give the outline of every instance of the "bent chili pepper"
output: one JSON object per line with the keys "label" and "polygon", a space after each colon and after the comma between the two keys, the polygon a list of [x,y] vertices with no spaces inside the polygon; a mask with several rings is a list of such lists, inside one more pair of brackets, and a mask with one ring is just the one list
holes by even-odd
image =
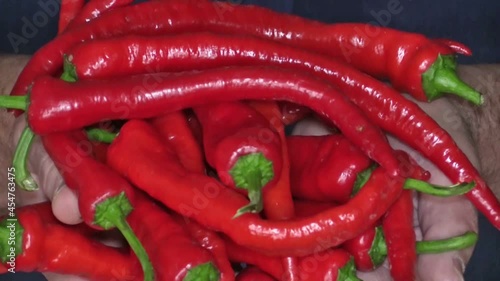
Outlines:
{"label": "bent chili pepper", "polygon": [[[0,106],[26,109],[29,126],[34,132],[40,134],[81,128],[104,120],[146,118],[208,103],[225,102],[246,99],[285,100],[307,106],[324,116],[340,129],[342,133],[371,158],[378,162],[393,176],[398,174],[398,163],[384,134],[368,120],[361,111],[327,83],[314,77],[296,72],[263,67],[234,67],[195,72],[172,74],[157,73],[134,76],[121,79],[77,81],[71,84],[52,77],[41,77],[34,83],[30,92],[29,109],[27,96],[19,97],[0,96]],[[159,82],[145,89],[144,82],[154,78]],[[300,81],[295,84],[289,81]]]}
{"label": "bent chili pepper", "polygon": [[137,238],[126,219],[132,210],[135,200],[135,192],[130,184],[123,178],[106,165],[94,159],[91,150],[92,146],[83,131],[75,131],[42,136],[42,142],[47,153],[51,157],[62,176],[67,186],[75,192],[78,198],[79,209],[85,223],[93,228],[106,230],[116,227],[123,235],[141,263],[144,271],[144,280],[154,280],[154,271],[147,254],[141,243]]}
{"label": "bent chili pepper", "polygon": [[80,12],[68,26],[69,30],[73,29],[80,25],[85,24],[99,17],[104,13],[110,10],[129,5],[134,1],[132,0],[91,0],[82,8]]}
{"label": "bent chili pepper", "polygon": [[[30,272],[34,271],[47,272],[53,272],[63,274],[76,275],[93,280],[137,280],[142,277],[140,267],[135,258],[130,255],[122,253],[117,249],[103,245],[84,236],[73,228],[54,222],[49,222],[39,207],[28,206],[17,210],[15,216],[3,219],[0,223],[1,261],[8,269],[13,268],[15,272]],[[15,235],[15,239],[10,238],[13,231]],[[16,248],[12,252],[11,247]],[[16,241],[14,243],[8,241]]]}
{"label": "bent chili pepper", "polygon": [[248,267],[243,270],[243,271],[239,272],[236,278],[236,281],[275,281],[277,280],[273,278],[267,274],[256,267]]}
{"label": "bent chili pepper", "polygon": [[416,276],[417,253],[415,248],[416,238],[415,232],[413,228],[413,195],[412,191],[404,190],[400,197],[388,211],[382,221],[382,225],[387,246],[387,250],[391,276],[396,281],[406,281],[415,280]]}
{"label": "bent chili pepper", "polygon": [[[256,38],[205,34],[192,34],[152,40],[129,37],[121,39],[87,42],[75,48],[72,56],[77,76],[85,76],[87,70],[93,75],[98,76],[100,72],[104,73],[125,70],[129,73],[137,70],[140,57],[155,58],[150,60],[149,69],[159,69],[182,70],[231,65],[254,64],[270,64],[315,74],[336,86],[353,102],[360,107],[369,118],[379,126],[408,144],[430,159],[435,164],[455,183],[476,181],[476,188],[466,196],[482,214],[483,213],[496,228],[500,230],[500,203],[478,172],[453,140],[452,137],[414,103],[408,100],[393,89],[348,65],[302,50]],[[141,55],[125,65],[120,57],[128,57],[132,50]],[[110,67],[97,62],[103,61],[102,57]],[[193,46],[185,44],[187,42],[194,42]],[[123,54],[114,58],[113,54]],[[104,47],[114,46],[109,50]],[[133,48],[125,49],[126,45]]]}
{"label": "bent chili pepper", "polygon": [[190,171],[198,173],[205,173],[205,164],[202,150],[192,131],[184,113],[181,110],[153,118],[150,121],[157,130],[163,137],[164,141],[173,149],[183,166]]}
{"label": "bent chili pepper", "polygon": [[[250,201],[249,205],[243,207],[234,215],[237,217],[248,212],[259,213],[265,208],[275,208],[275,201],[265,207],[263,196],[263,190],[273,187],[280,178],[282,166],[281,142],[279,136],[267,119],[251,107],[241,102],[227,102],[196,107],[192,108],[202,127],[204,149],[207,161],[217,172],[219,179],[226,185],[246,190]],[[286,200],[291,203],[287,204],[293,209],[292,197],[289,191],[288,196],[281,198],[273,198],[279,200]]]}
{"label": "bent chili pepper", "polygon": [[[357,281],[361,281],[357,277],[354,265],[354,261],[348,252],[342,249],[337,248],[315,253],[311,255],[299,258],[298,273],[298,280],[305,281],[331,280],[344,281],[348,280]],[[226,246],[230,259],[236,262],[251,264],[255,266],[279,280],[287,280],[283,278],[285,273],[282,267],[280,267],[280,260],[275,257],[271,257],[244,247],[238,245],[229,239],[225,237]]]}
{"label": "bent chili pepper", "polygon": [[156,278],[160,281],[192,281],[197,280],[218,281],[220,273],[214,265],[214,258],[209,251],[198,245],[193,240],[183,227],[178,223],[164,210],[147,197],[143,196],[139,196],[136,202],[134,209],[127,218],[128,221],[145,247],[150,256],[156,272]]}
{"label": "bent chili pepper", "polygon": [[79,13],[83,6],[84,6],[85,2],[84,0],[63,0],[61,2],[59,14],[58,30],[58,34],[61,34],[73,20]]}
{"label": "bent chili pepper", "polygon": [[232,219],[237,210],[249,202],[234,190],[226,188],[213,178],[179,171],[180,164],[162,146],[161,138],[148,123],[138,120],[131,120],[124,125],[119,134],[108,149],[108,165],[130,180],[133,184],[181,215],[191,218],[213,230],[225,233],[238,244],[278,256],[303,256],[339,245],[343,242],[359,235],[383,215],[402,191],[403,179],[393,178],[380,168],[375,170],[363,189],[346,204],[326,211],[315,216],[291,221],[267,221],[260,218],[255,214],[248,214]]}

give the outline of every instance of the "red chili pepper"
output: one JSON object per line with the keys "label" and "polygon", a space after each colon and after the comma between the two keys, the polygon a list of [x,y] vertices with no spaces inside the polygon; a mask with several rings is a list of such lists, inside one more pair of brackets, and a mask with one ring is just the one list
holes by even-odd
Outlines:
{"label": "red chili pepper", "polygon": [[241,102],[211,104],[193,108],[196,115],[202,126],[204,148],[207,161],[216,170],[220,180],[226,185],[239,188],[248,191],[249,205],[243,207],[236,213],[236,217],[249,212],[258,213],[265,209],[276,208],[275,203],[287,208],[291,208],[293,214],[293,205],[291,193],[288,188],[288,196],[279,198],[275,197],[271,205],[264,205],[263,195],[264,189],[273,188],[280,178],[282,166],[281,142],[279,136],[267,119],[251,107]]}
{"label": "red chili pepper", "polygon": [[197,173],[205,173],[205,165],[203,153],[192,131],[184,113],[182,111],[172,112],[172,113],[160,116],[152,119],[151,122],[153,125],[163,137],[163,138],[174,151],[182,164],[189,171]]}
{"label": "red chili pepper", "polygon": [[382,222],[382,225],[387,246],[388,259],[390,264],[390,271],[391,275],[395,281],[406,281],[415,280],[416,276],[417,253],[415,248],[416,236],[413,227],[413,195],[412,191],[404,190],[400,197],[388,211]]}
{"label": "red chili pepper", "polygon": [[61,1],[59,17],[58,30],[58,34],[61,34],[79,13],[83,6],[84,6],[85,2],[84,0],[64,0],[62,1]]}
{"label": "red chili pepper", "polygon": [[[387,245],[385,240],[383,231],[381,226],[370,228],[363,234],[353,239],[347,241],[341,246],[345,249],[353,256],[357,270],[364,271],[371,271],[382,265],[387,256]],[[473,232],[467,232],[462,235],[440,240],[419,241],[412,247],[416,247],[416,252],[420,254],[439,253],[464,249],[473,246],[477,240],[477,234]]]}
{"label": "red chili pepper", "polygon": [[69,24],[68,29],[74,29],[80,25],[85,24],[99,17],[104,13],[110,10],[129,5],[134,1],[132,0],[90,0],[81,10],[77,17],[75,17],[73,21]]}
{"label": "red chili pepper", "polygon": [[[298,275],[298,280],[303,281],[334,280],[361,280],[356,277],[354,262],[349,253],[342,249],[328,249],[328,250],[299,258]],[[256,266],[263,271],[269,274],[278,280],[282,280],[285,273],[282,266],[280,266],[280,259],[275,257],[270,257],[256,251],[238,245],[226,237],[225,241],[229,256],[232,261],[249,264]]]}
{"label": "red chili pepper", "polygon": [[220,281],[230,281],[234,280],[235,274],[228,257],[224,241],[217,233],[206,228],[192,220],[184,219],[179,216],[172,217],[179,223],[185,226],[187,230],[196,241],[204,248],[211,252],[215,259],[215,263],[216,267],[220,270]]}
{"label": "red chili pepper", "polygon": [[[327,83],[310,76],[279,69],[260,67],[237,67],[176,74],[159,73],[141,75],[120,79],[78,81],[74,83],[68,83],[52,77],[42,77],[35,82],[30,92],[29,107],[27,111],[28,123],[35,133],[42,134],[79,128],[105,120],[146,118],[208,103],[224,102],[250,98],[254,99],[285,100],[307,106],[326,117],[336,125],[349,140],[394,175],[398,175],[398,162],[393,155],[393,151],[382,132],[368,121],[363,113]],[[27,97],[12,97],[0,96],[0,106],[26,109]],[[149,87],[144,84],[151,79],[159,81]],[[300,83],[290,83],[290,81],[300,81]]]}
{"label": "red chili pepper", "polygon": [[[371,120],[386,131],[394,135],[420,152],[434,163],[454,182],[476,182],[476,189],[466,195],[479,211],[484,214],[496,228],[500,229],[500,203],[464,153],[460,150],[449,134],[415,104],[409,101],[391,88],[345,64],[308,52],[267,41],[249,37],[238,38],[218,35],[202,34],[193,34],[165,38],[162,45],[172,47],[169,51],[162,48],[158,49],[153,48],[155,56],[147,56],[148,52],[141,53],[145,58],[156,57],[148,67],[152,67],[179,70],[229,65],[256,64],[270,64],[315,74],[336,86],[353,102],[360,107]],[[104,44],[97,41],[87,43],[96,46],[87,48],[82,45],[81,49],[76,49],[73,58],[78,76],[86,69],[85,64],[93,65],[94,58],[99,61],[100,55],[95,55],[95,49],[106,55],[106,62],[114,66],[108,69],[105,67],[93,69],[92,76],[101,71],[113,71],[124,68],[110,54],[125,54],[130,51],[122,49],[125,44],[120,48],[118,43],[130,40],[144,46],[144,42],[139,39],[123,39],[116,42],[106,41],[108,47],[113,45],[112,52],[97,46]],[[186,46],[186,42],[195,42],[194,47]],[[168,54],[168,60],[162,58],[160,54]],[[149,41],[155,47],[158,40]],[[212,56],[204,56],[209,51]],[[126,69],[134,69],[134,64]],[[83,62],[77,62],[79,56]]]}
{"label": "red chili pepper", "polygon": [[239,273],[238,274],[236,278],[237,281],[278,281],[256,267],[247,267]]}
{"label": "red chili pepper", "polygon": [[317,136],[299,136],[287,137],[287,144],[289,148],[289,154],[291,166],[291,182],[292,192],[295,197],[310,200],[343,203],[347,202],[351,198],[353,190],[358,174],[367,169],[371,165],[371,161],[365,155],[343,136],[339,135]]}
{"label": "red chili pepper", "polygon": [[[9,268],[13,268],[14,272],[30,272],[34,271],[49,272],[81,276],[93,280],[136,280],[142,276],[140,267],[135,258],[128,254],[124,254],[117,249],[109,247],[88,238],[73,228],[57,223],[46,217],[46,213],[39,211],[45,208],[38,206],[32,206],[16,209],[15,217],[6,218],[0,222],[0,233],[2,244],[2,250],[1,263]],[[11,239],[13,233],[16,235]],[[15,250],[11,252],[12,246]]]}
{"label": "red chili pepper", "polygon": [[[267,190],[267,193],[264,194],[264,201],[266,206],[272,206],[266,210],[266,217],[271,220],[284,220],[294,218],[294,204],[291,198],[290,177],[290,162],[288,154],[288,147],[286,144],[285,125],[279,120],[283,120],[283,115],[281,109],[276,102],[264,102],[250,101],[248,104],[257,111],[261,113],[268,121],[269,126],[273,128],[279,135],[281,146],[282,167],[280,176],[274,187]],[[284,279],[288,281],[294,281],[298,280],[298,259],[295,257],[283,257],[282,262],[285,273]]]}
{"label": "red chili pepper", "polygon": [[137,200],[133,210],[127,218],[128,221],[136,233],[146,249],[154,266],[156,273],[156,280],[163,281],[181,281],[202,280],[219,281],[219,272],[214,266],[214,259],[210,252],[195,243],[183,227],[178,223],[164,210],[152,201],[141,196]]}
{"label": "red chili pepper", "polygon": [[94,159],[91,151],[92,147],[83,130],[74,132],[51,134],[42,137],[43,145],[59,170],[65,182],[78,196],[79,209],[83,219],[86,224],[97,229],[110,229],[116,227],[122,233],[140,261],[144,271],[144,280],[153,280],[154,272],[146,252],[143,247],[126,221],[126,218],[132,210],[135,200],[135,192],[129,183],[106,165]]}
{"label": "red chili pepper", "polygon": [[282,113],[282,121],[284,125],[288,125],[293,124],[305,118],[311,114],[311,111],[306,107],[300,106],[296,104],[292,103],[284,102],[278,102],[279,107],[280,106]]}
{"label": "red chili pepper", "polygon": [[188,173],[180,173],[176,167],[180,166],[161,145],[161,139],[151,126],[139,120],[131,120],[124,125],[119,134],[108,150],[108,164],[131,181],[135,185],[181,215],[191,218],[213,230],[225,233],[238,244],[264,251],[270,255],[290,256],[299,255],[306,255],[336,246],[347,240],[359,235],[382,216],[401,192],[403,181],[398,178],[394,179],[381,169],[375,170],[363,189],[347,203],[312,217],[290,221],[266,221],[253,214],[247,214],[233,220],[234,213],[242,206],[249,202],[234,190],[223,187],[217,180],[206,176]]}

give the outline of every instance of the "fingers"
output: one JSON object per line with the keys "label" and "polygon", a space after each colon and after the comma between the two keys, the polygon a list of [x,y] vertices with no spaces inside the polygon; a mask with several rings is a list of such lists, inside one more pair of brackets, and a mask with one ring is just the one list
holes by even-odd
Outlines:
{"label": "fingers", "polygon": [[[55,216],[62,222],[68,224],[76,224],[82,222],[78,207],[78,200],[75,194],[65,185],[64,181],[51,158],[47,154],[39,137],[36,137],[30,150],[28,162],[28,169],[40,188],[40,192],[35,192],[33,196],[43,196],[52,202],[53,211]],[[16,144],[26,124],[24,116],[20,116],[15,122],[14,129],[12,136],[12,143]],[[23,192],[21,195],[22,204],[30,204],[35,203],[29,197],[28,192]]]}
{"label": "fingers", "polygon": [[375,270],[370,272],[363,272],[357,271],[357,275],[361,280],[366,281],[385,281],[392,280],[392,278],[390,274],[390,272],[387,266],[387,262],[385,262],[383,266],[381,266]]}
{"label": "fingers", "polygon": [[81,277],[69,275],[65,275],[52,273],[45,273],[43,274],[48,281],[88,281],[90,280]]}
{"label": "fingers", "polygon": [[303,120],[302,120],[296,124],[293,130],[292,135],[299,135],[316,136],[327,135],[331,134],[331,130],[325,125],[314,118],[310,117]]}

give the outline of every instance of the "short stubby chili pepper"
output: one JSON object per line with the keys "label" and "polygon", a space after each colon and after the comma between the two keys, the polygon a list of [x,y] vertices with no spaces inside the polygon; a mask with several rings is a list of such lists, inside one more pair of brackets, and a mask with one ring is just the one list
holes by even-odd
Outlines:
{"label": "short stubby chili pepper", "polygon": [[[78,81],[71,83],[47,76],[37,79],[30,92],[29,107],[27,96],[19,97],[0,96],[0,106],[27,110],[28,123],[33,131],[39,134],[76,129],[106,120],[144,118],[148,118],[187,108],[194,107],[210,103],[235,101],[243,99],[285,100],[309,107],[329,120],[342,131],[345,136],[371,158],[378,162],[393,176],[398,175],[398,163],[386,138],[379,128],[373,125],[360,110],[327,83],[314,77],[293,71],[264,67],[234,67],[174,74],[157,73],[140,75],[119,79]],[[150,87],[144,87],[144,82],[153,79],[158,82]],[[92,111],[87,110],[92,106]]]}
{"label": "short stubby chili pepper", "polygon": [[195,240],[204,248],[211,252],[214,257],[216,265],[220,272],[220,281],[230,281],[234,280],[235,274],[228,257],[224,241],[219,235],[219,234],[199,224],[192,220],[182,218],[181,216],[174,216],[173,217],[176,221],[184,226],[193,238]]}
{"label": "short stubby chili pepper", "polygon": [[[354,265],[354,261],[348,252],[342,249],[336,248],[312,254],[308,256],[300,257],[297,274],[300,281],[315,281],[322,280],[326,281],[331,280],[344,281],[351,280],[355,281],[359,280],[356,275],[356,271]],[[271,257],[259,252],[238,245],[226,237],[225,240],[229,256],[232,261],[254,265],[263,271],[269,274],[278,280],[287,280],[283,278],[285,273],[282,267],[278,266],[280,261],[277,257]]]}
{"label": "short stubby chili pepper", "polygon": [[[336,135],[314,136],[291,136],[286,139],[290,150],[289,156],[291,160],[291,173],[292,193],[296,198],[321,202],[334,202],[341,204],[346,202],[361,189],[363,185],[369,178],[376,166],[341,134]],[[407,177],[404,185],[404,189],[414,189],[427,194],[443,197],[462,195],[468,192],[474,187],[474,183],[466,183],[449,187],[434,185],[425,182],[430,178],[430,173],[422,168],[404,151],[399,150],[395,151],[400,163],[401,171],[403,176]]]}
{"label": "short stubby chili pepper", "polygon": [[156,272],[156,280],[163,281],[193,281],[197,280],[218,281],[220,273],[218,269],[214,266],[215,261],[210,252],[199,245],[193,240],[183,226],[175,221],[169,214],[149,198],[143,196],[139,196],[135,208],[127,218],[128,221],[145,247],[150,256]]}
{"label": "short stubby chili pepper", "polygon": [[85,223],[93,228],[106,230],[116,227],[123,235],[141,263],[144,271],[144,280],[154,280],[154,271],[146,251],[125,219],[132,212],[136,192],[128,182],[106,165],[94,159],[91,151],[92,146],[84,131],[73,131],[46,135],[42,137],[42,142],[48,154],[52,159],[59,170],[67,186],[75,192],[78,198],[79,209]]}
{"label": "short stubby chili pepper", "polygon": [[382,222],[382,226],[387,246],[388,259],[390,266],[390,272],[394,281],[407,281],[416,280],[417,252],[415,247],[416,237],[413,226],[413,193],[409,190],[405,190],[394,204],[388,211]]}
{"label": "short stubby chili pepper", "polygon": [[163,137],[164,139],[176,154],[184,167],[190,171],[200,173],[205,173],[205,162],[202,150],[191,129],[186,116],[181,110],[153,118],[150,121],[153,125]]}
{"label": "short stubby chili pepper", "polygon": [[291,168],[291,181],[292,192],[295,197],[304,199],[320,201],[343,203],[347,202],[351,197],[353,187],[359,173],[370,167],[371,163],[370,159],[366,156],[342,135],[336,134],[337,135],[319,136],[289,136],[286,141],[289,148],[289,153]]}
{"label": "short stubby chili pepper", "polygon": [[[476,188],[466,196],[482,214],[483,213],[496,228],[500,230],[500,203],[479,173],[454,141],[452,137],[414,103],[408,100],[392,88],[346,64],[306,51],[256,38],[228,36],[209,34],[191,34],[171,37],[167,43],[161,45],[172,47],[172,49],[158,49],[157,41],[151,41],[155,56],[148,55],[150,51],[138,52],[147,58],[155,57],[149,68],[181,70],[177,67],[195,69],[225,65],[264,64],[277,65],[284,68],[290,68],[314,74],[333,84],[361,108],[372,121],[389,133],[394,135],[420,152],[435,164],[455,183],[476,181]],[[80,60],[76,57],[81,57],[81,62],[74,61],[77,75],[83,75],[78,69],[85,70],[87,65],[95,61],[102,61],[95,51],[104,47],[95,47],[91,44],[104,45],[98,41],[88,42],[88,50],[83,44],[79,51],[75,51],[73,60]],[[107,41],[106,45],[112,44],[116,47],[111,51],[104,52],[107,63],[113,66],[108,69],[100,63],[92,75],[104,71],[113,71],[124,68],[129,71],[137,68],[137,64],[132,62],[131,66],[121,66],[121,56],[115,59],[109,54],[118,53],[129,54],[130,50],[125,50],[116,43]],[[148,45],[139,38],[137,42],[139,46]],[[194,47],[186,46],[186,42],[195,42]],[[168,54],[168,57],[163,57],[157,54]],[[142,49],[138,47],[131,50]]]}
{"label": "short stubby chili pepper", "polygon": [[[267,188],[272,188],[280,178],[282,167],[281,141],[279,136],[266,118],[250,106],[242,102],[229,102],[225,103],[211,104],[192,108],[202,127],[204,150],[207,161],[216,171],[221,182],[226,185],[246,190],[251,203],[241,208],[234,216],[237,217],[248,212],[259,213],[265,208],[274,208],[274,202],[267,206],[264,205],[263,190]],[[288,198],[275,198],[289,201],[291,206],[292,196],[288,191]]]}
{"label": "short stubby chili pepper", "polygon": [[4,218],[0,223],[1,263],[14,272],[30,272],[34,271],[59,273],[63,274],[76,275],[98,281],[113,280],[136,280],[142,277],[141,269],[135,258],[116,249],[97,242],[85,236],[73,227],[69,227],[48,219],[44,213],[39,211],[45,208],[27,206],[16,210],[15,215]]}
{"label": "short stubby chili pepper", "polygon": [[[357,270],[364,271],[371,271],[382,265],[387,256],[387,246],[382,228],[381,226],[369,228],[365,233],[353,239],[346,241],[341,247],[345,249],[353,256]],[[440,240],[417,241],[415,245],[412,246],[416,248],[417,254],[444,253],[442,252],[455,251],[465,249],[473,246],[477,242],[478,236],[475,232],[467,232],[462,235]]]}
{"label": "short stubby chili pepper", "polygon": [[204,175],[192,174],[187,171],[179,172],[180,163],[170,156],[162,144],[161,138],[148,123],[138,120],[130,120],[122,127],[120,133],[108,149],[108,165],[128,179],[136,186],[174,211],[214,230],[225,233],[238,244],[276,256],[303,256],[339,245],[343,242],[359,235],[382,216],[397,198],[401,192],[404,181],[398,177],[394,179],[381,168],[375,170],[363,189],[346,204],[307,218],[301,218],[290,221],[265,221],[255,214],[248,213],[233,220],[234,213],[249,202],[245,198],[234,190],[226,188],[215,179]]}
{"label": "short stubby chili pepper", "polygon": [[256,267],[247,267],[240,272],[239,272],[236,278],[236,281],[277,281],[274,278],[262,271]]}
{"label": "short stubby chili pepper", "polygon": [[73,20],[79,13],[83,6],[84,6],[85,2],[84,0],[63,0],[61,2],[59,14],[58,30],[58,34],[61,34]]}

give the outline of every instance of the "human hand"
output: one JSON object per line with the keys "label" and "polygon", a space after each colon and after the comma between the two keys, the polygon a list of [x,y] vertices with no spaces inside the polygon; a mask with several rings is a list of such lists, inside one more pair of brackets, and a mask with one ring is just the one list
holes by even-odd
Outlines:
{"label": "human hand", "polygon": [[[421,194],[414,198],[414,226],[417,240],[432,240],[448,238],[462,234],[468,231],[478,231],[476,210],[464,196],[442,198]],[[464,250],[447,252],[439,254],[419,255],[417,267],[417,280],[426,281],[454,281],[463,280],[463,273],[473,251],[473,247]],[[444,98],[431,103],[418,103],[421,107],[449,132],[473,164],[477,167],[478,161],[474,147],[456,109]],[[390,143],[394,148],[404,150],[408,153],[425,169],[431,172],[432,176],[429,182],[440,185],[452,185],[450,181],[439,169],[415,151],[397,140],[390,137]],[[329,129],[322,124],[312,119],[308,119],[299,123],[294,130],[293,135],[324,135],[330,133]],[[391,279],[387,260],[383,266],[372,272],[358,272],[358,276],[364,281],[387,281]]]}

